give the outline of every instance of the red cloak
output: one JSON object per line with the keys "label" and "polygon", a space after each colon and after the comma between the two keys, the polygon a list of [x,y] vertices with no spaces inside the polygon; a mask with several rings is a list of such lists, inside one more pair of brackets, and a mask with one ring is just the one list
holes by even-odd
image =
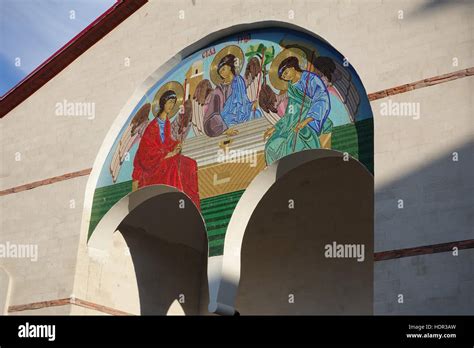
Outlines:
{"label": "red cloak", "polygon": [[197,168],[197,164],[195,160],[180,154],[165,158],[167,154],[173,150],[178,143],[171,135],[171,127],[169,119],[166,120],[164,130],[164,142],[162,142],[158,122],[154,119],[147,127],[139,144],[137,152],[134,159],[134,169],[132,175],[133,180],[138,181],[138,188],[150,185],[159,184],[163,184],[175,187],[187,194],[197,207],[200,208],[200,203],[198,191]]}

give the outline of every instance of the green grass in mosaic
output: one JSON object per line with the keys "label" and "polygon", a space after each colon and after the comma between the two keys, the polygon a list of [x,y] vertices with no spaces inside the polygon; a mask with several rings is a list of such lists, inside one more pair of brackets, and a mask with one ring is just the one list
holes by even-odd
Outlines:
{"label": "green grass in mosaic", "polygon": [[89,232],[88,237],[90,236],[97,225],[102,218],[110,208],[118,202],[122,198],[132,191],[132,180],[125,182],[99,188],[97,188],[94,194],[92,209],[91,220],[89,228]]}

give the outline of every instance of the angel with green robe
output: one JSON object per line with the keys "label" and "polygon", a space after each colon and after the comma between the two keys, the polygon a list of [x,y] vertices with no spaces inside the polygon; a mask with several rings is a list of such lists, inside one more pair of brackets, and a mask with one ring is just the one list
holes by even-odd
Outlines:
{"label": "angel with green robe", "polygon": [[[315,149],[321,147],[319,136],[323,133],[331,131],[332,125],[328,117],[331,108],[329,94],[323,81],[314,73],[300,68],[298,58],[294,56],[289,56],[280,63],[278,69],[278,77],[287,83],[287,91],[282,95],[273,97],[276,101],[273,113],[278,114],[278,107],[284,108],[284,114],[273,126],[265,132],[264,138],[268,138],[265,147],[265,158],[268,165],[289,154],[308,149]],[[270,91],[262,91],[262,95],[268,99]]]}

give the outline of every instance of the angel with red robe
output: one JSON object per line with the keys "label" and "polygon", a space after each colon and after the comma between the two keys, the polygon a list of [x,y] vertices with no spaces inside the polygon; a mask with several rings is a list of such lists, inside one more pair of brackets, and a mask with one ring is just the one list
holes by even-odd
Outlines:
{"label": "angel with red robe", "polygon": [[[151,110],[154,116],[140,136],[138,149],[134,158],[132,178],[133,179],[132,190],[136,190],[145,186],[161,184],[175,187],[187,194],[197,207],[200,208],[197,174],[197,164],[195,160],[181,154],[182,144],[189,131],[190,120],[191,114],[185,110],[187,102],[183,104],[184,89],[180,83],[175,81],[170,81],[163,85],[155,95]],[[141,129],[142,125],[135,125],[135,129]],[[171,120],[180,109],[177,118]],[[122,137],[130,138],[126,132]],[[191,105],[187,105],[189,110]]]}

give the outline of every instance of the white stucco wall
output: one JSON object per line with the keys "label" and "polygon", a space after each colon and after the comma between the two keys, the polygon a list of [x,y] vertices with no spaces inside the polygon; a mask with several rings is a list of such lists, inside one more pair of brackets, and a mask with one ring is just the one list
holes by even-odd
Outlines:
{"label": "white stucco wall", "polygon": [[[240,0],[236,1],[200,0],[161,1],[151,0],[0,121],[0,190],[92,167],[100,147],[112,123],[135,89],[154,71],[182,49],[212,32],[237,24],[266,20],[278,20],[296,24],[321,36],[347,57],[356,70],[369,93],[474,66],[473,44],[474,2],[457,3],[453,5],[430,6],[428,1],[324,1]],[[418,200],[416,190],[402,191],[394,191],[389,185],[444,155],[463,147],[473,134],[472,111],[472,77],[394,96],[392,100],[421,102],[422,119],[410,122],[405,118],[384,119],[379,113],[380,100],[372,103],[375,128],[375,167],[376,191],[390,192],[389,197],[381,193],[376,195],[376,251],[472,238],[474,233],[464,226],[469,210],[470,199],[451,197],[447,203],[443,196],[425,212],[434,219],[448,204],[462,216],[444,216],[442,224],[449,220],[463,221],[461,226],[448,231],[434,221],[429,224],[435,230],[418,234],[411,230],[416,216],[387,221],[387,214],[395,214],[390,205],[403,193],[407,206]],[[79,298],[95,301],[98,297],[88,292],[87,281],[94,266],[87,256],[86,248],[87,226],[81,225],[85,186],[89,177],[85,176],[10,195],[0,197],[1,221],[0,242],[38,243],[40,257],[36,263],[25,260],[5,259],[0,261],[13,277],[10,305],[67,297],[73,293]],[[443,177],[447,176],[449,184],[458,179],[472,192],[465,166],[463,170],[423,172],[426,192],[445,184]],[[63,101],[95,103],[96,113],[95,118],[55,116],[55,104]],[[184,10],[185,19],[179,19],[179,10]],[[21,153],[21,161],[15,161],[15,153]],[[105,305],[115,307],[112,297]],[[123,63],[126,58],[131,59],[129,68]],[[75,208],[70,208],[71,199],[75,200]],[[453,67],[453,58],[457,58],[458,65]],[[403,11],[403,19],[398,19],[399,11]],[[389,228],[397,225],[397,232]]]}

